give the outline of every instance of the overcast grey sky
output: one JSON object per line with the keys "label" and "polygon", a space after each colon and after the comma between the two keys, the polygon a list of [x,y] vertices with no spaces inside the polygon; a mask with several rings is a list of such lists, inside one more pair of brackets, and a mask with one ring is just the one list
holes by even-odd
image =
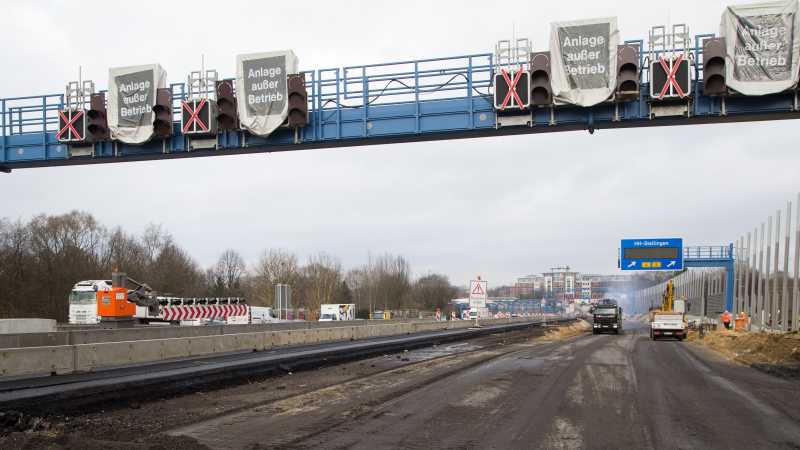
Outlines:
{"label": "overcast grey sky", "polygon": [[[27,219],[38,213],[56,214],[76,209],[92,212],[102,223],[140,233],[149,222],[162,224],[206,267],[226,248],[237,249],[252,263],[264,248],[281,247],[305,256],[321,250],[340,257],[346,269],[365,262],[368,253],[394,252],[408,257],[416,273],[443,272],[460,285],[479,272],[494,285],[512,282],[516,277],[566,263],[579,271],[615,273],[618,239],[625,237],[683,237],[688,244],[719,244],[731,242],[791,198],[798,188],[797,121],[613,131],[584,132],[181,160],[22,170],[0,176],[0,217]],[[56,93],[77,76],[77,68],[105,89],[109,67],[159,62],[167,71],[170,82],[182,82],[189,71],[199,69],[200,55],[223,76],[235,75],[235,54],[293,48],[303,70],[493,51],[495,41],[515,35],[532,39],[535,50],[546,50],[550,21],[617,15],[622,39],[645,39],[650,25],[686,22],[693,33],[716,32],[725,1],[572,1],[515,3],[512,9],[499,2],[429,1],[178,2],[136,0],[125,2],[88,1],[6,2],[0,23],[3,34],[0,97]]]}

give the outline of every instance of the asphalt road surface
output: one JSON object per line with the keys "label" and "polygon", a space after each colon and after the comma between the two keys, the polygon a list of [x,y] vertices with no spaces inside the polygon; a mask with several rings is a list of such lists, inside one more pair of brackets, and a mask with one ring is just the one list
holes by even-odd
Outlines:
{"label": "asphalt road surface", "polygon": [[190,437],[211,448],[285,448],[400,449],[535,448],[729,449],[800,448],[800,380],[781,378],[727,362],[715,354],[688,342],[666,341],[651,342],[642,324],[627,323],[625,335],[583,335],[563,340],[527,340],[496,348],[422,361],[347,382],[314,390],[170,430],[169,435]]}

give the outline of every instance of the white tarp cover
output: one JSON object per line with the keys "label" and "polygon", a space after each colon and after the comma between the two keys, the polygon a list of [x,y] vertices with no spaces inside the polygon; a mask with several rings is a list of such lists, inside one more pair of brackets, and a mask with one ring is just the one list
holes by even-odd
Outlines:
{"label": "white tarp cover", "polygon": [[287,93],[287,74],[297,74],[298,60],[291,50],[282,51],[237,55],[237,80],[236,91],[238,110],[241,126],[257,136],[267,136],[280,126],[287,117],[288,110]]}
{"label": "white tarp cover", "polygon": [[153,108],[157,89],[166,87],[166,73],[159,64],[113,68],[109,69],[108,103],[107,108],[109,130],[113,139],[132,144],[141,144],[150,140],[153,134]]}
{"label": "white tarp cover", "polygon": [[726,83],[732,89],[746,95],[764,95],[783,91],[795,86],[798,81],[798,62],[800,46],[800,39],[798,21],[798,0],[782,1],[740,5],[727,7],[722,15],[720,35],[726,38],[727,55],[726,62]]}
{"label": "white tarp cover", "polygon": [[619,37],[616,17],[552,23],[550,40],[552,89],[555,102],[589,107],[608,100],[613,94],[616,88],[617,76],[616,62]]}

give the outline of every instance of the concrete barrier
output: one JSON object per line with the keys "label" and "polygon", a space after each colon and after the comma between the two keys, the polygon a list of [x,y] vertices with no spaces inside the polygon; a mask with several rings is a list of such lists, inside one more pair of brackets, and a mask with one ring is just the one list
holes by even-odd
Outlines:
{"label": "concrete barrier", "polygon": [[70,344],[68,333],[60,332],[54,332],[50,333],[27,333],[5,334],[0,334],[0,348],[12,348],[35,347],[51,346],[66,345]]}
{"label": "concrete barrier", "polygon": [[40,347],[16,349],[7,349],[0,351],[0,375],[9,376],[24,374],[43,374],[52,373],[61,374],[70,373],[75,371],[74,358],[74,347],[70,346],[56,346],[52,347]]}
{"label": "concrete barrier", "polygon": [[169,326],[153,326],[122,329],[86,329],[59,331],[48,333],[22,333],[0,334],[0,348],[13,348],[64,345],[76,345],[109,342],[121,342],[137,340],[146,340],[238,334],[254,332],[332,328],[344,328],[381,325],[399,323],[415,323],[420,321],[371,321],[361,320],[342,322],[288,322],[268,324],[248,325],[222,325],[189,327]]}
{"label": "concrete barrier", "polygon": [[[267,350],[282,346],[313,344],[323,342],[344,341],[452,329],[462,329],[471,327],[473,322],[465,321],[447,322],[401,322],[323,328],[249,332],[245,333],[143,340],[4,349],[0,350],[0,375],[5,376],[55,373],[59,374],[80,371],[92,371],[99,368],[161,361],[165,360],[224,353]],[[498,319],[481,321],[483,325],[491,325],[524,322],[526,319]]]}
{"label": "concrete barrier", "polygon": [[25,318],[20,318],[18,319],[0,319],[0,334],[35,333],[48,333],[57,331],[56,321],[51,319]]}

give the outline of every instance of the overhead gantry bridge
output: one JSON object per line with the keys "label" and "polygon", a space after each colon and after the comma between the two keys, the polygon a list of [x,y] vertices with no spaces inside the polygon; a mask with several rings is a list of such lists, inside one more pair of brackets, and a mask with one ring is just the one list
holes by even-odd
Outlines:
{"label": "overhead gantry bridge", "polygon": [[110,140],[93,142],[89,145],[70,145],[59,140],[59,112],[65,108],[65,94],[54,94],[0,99],[0,171],[39,167],[301,150],[438,140],[488,137],[566,131],[702,124],[791,119],[800,118],[797,92],[793,90],[762,96],[708,96],[704,94],[703,46],[714,35],[695,35],[693,46],[681,49],[691,62],[691,85],[677,114],[661,114],[653,108],[661,105],[651,90],[652,59],[662,50],[646,48],[643,40],[627,41],[623,44],[636,49],[638,61],[636,73],[638,95],[624,99],[617,96],[591,107],[564,105],[531,106],[526,120],[514,126],[502,125],[494,99],[498,62],[494,53],[488,53],[304,71],[308,114],[305,127],[292,129],[283,126],[265,138],[241,130],[222,130],[201,145],[185,134],[181,125],[181,102],[187,98],[187,83],[168,84],[171,95],[173,122],[171,136],[136,145]]}

